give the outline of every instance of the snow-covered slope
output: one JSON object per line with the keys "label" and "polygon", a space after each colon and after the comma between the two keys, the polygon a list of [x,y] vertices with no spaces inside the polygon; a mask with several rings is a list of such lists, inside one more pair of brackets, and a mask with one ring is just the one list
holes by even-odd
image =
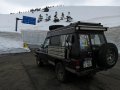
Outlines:
{"label": "snow-covered slope", "polygon": [[59,23],[55,23],[53,22],[53,18],[55,14],[56,10],[58,12],[58,16],[60,19],[61,15],[61,14],[63,11],[66,17],[68,12],[72,13],[71,14],[72,19],[73,17],[73,22],[78,21],[83,21],[96,22],[100,22],[106,26],[111,27],[120,25],[119,22],[120,24],[120,8],[118,5],[117,7],[113,6],[105,6],[107,7],[103,6],[69,6],[65,7],[56,7],[50,8],[50,11],[48,12],[42,12],[42,11],[31,13],[32,12],[18,14],[4,15],[0,15],[0,31],[10,31],[14,32],[15,30],[15,19],[16,17],[21,18],[24,16],[22,15],[27,16],[36,17],[37,20],[40,13],[43,17],[45,20],[46,14],[51,15],[52,19],[51,21],[47,22],[43,21],[34,26],[35,25],[30,25],[22,24],[20,20],[18,26],[18,28],[19,32],[21,29],[29,29],[44,30],[48,30],[49,25],[56,24],[60,24],[67,25],[70,23],[64,22],[67,20],[60,21]]}
{"label": "snow-covered slope", "polygon": [[108,41],[109,42],[116,44],[116,45],[118,49],[120,54],[120,26],[116,26],[118,27],[113,27],[108,30],[105,34]]}
{"label": "snow-covered slope", "polygon": [[107,16],[94,18],[87,20],[88,21],[97,22],[101,22],[104,26],[111,27],[115,27],[120,25],[120,15],[117,15],[113,16]]}

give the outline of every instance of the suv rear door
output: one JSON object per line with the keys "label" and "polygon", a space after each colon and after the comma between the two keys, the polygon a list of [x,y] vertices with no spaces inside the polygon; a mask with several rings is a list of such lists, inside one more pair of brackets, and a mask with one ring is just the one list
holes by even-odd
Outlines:
{"label": "suv rear door", "polygon": [[80,51],[80,55],[81,65],[84,69],[89,68],[93,66],[93,62],[92,51],[90,41],[89,34],[79,34],[79,39]]}

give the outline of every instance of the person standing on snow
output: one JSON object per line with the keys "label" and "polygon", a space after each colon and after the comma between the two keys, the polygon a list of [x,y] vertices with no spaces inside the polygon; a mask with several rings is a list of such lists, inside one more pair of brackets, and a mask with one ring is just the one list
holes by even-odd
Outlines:
{"label": "person standing on snow", "polygon": [[38,18],[38,23],[42,21],[43,17],[41,14],[40,14]]}
{"label": "person standing on snow", "polygon": [[42,22],[43,17],[40,13],[40,19]]}
{"label": "person standing on snow", "polygon": [[70,12],[67,13],[69,14],[65,17],[67,17],[67,21],[65,22],[71,22],[72,19],[70,15]]}
{"label": "person standing on snow", "polygon": [[59,20],[57,16],[57,12],[55,12],[54,19],[53,21],[55,22],[59,22]]}
{"label": "person standing on snow", "polygon": [[62,12],[61,16],[61,20],[65,19],[64,18],[64,13]]}
{"label": "person standing on snow", "polygon": [[46,18],[45,21],[48,21],[48,14],[46,14]]}
{"label": "person standing on snow", "polygon": [[54,19],[54,20],[58,18],[57,16],[57,12],[55,12]]}
{"label": "person standing on snow", "polygon": [[49,16],[48,17],[48,21],[52,20],[51,19],[51,15]]}

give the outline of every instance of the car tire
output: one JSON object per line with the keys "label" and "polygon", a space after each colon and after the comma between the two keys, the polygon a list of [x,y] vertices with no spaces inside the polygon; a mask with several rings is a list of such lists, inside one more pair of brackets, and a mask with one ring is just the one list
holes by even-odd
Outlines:
{"label": "car tire", "polygon": [[56,76],[59,81],[64,83],[65,81],[66,83],[66,78],[67,80],[66,75],[66,71],[64,65],[60,62],[58,62],[55,67]]}
{"label": "car tire", "polygon": [[103,44],[100,49],[98,59],[99,57],[98,62],[98,66],[104,69],[112,68],[116,63],[118,59],[118,50],[115,44],[111,43],[106,43],[108,44]]}
{"label": "car tire", "polygon": [[36,63],[38,67],[42,67],[43,65],[43,63],[39,57],[37,55],[36,59]]}

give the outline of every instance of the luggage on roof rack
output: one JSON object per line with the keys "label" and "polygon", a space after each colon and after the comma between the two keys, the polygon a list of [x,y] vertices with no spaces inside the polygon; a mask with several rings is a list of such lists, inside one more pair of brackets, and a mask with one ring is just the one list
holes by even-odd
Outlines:
{"label": "luggage on roof rack", "polygon": [[104,26],[100,24],[102,23],[95,23],[89,22],[85,22],[77,21],[79,22],[71,23],[70,26],[75,26],[80,25],[83,26],[81,25],[86,26]]}
{"label": "luggage on roof rack", "polygon": [[64,27],[64,25],[53,25],[49,26],[49,28],[50,32],[52,30],[54,30],[58,28]]}

